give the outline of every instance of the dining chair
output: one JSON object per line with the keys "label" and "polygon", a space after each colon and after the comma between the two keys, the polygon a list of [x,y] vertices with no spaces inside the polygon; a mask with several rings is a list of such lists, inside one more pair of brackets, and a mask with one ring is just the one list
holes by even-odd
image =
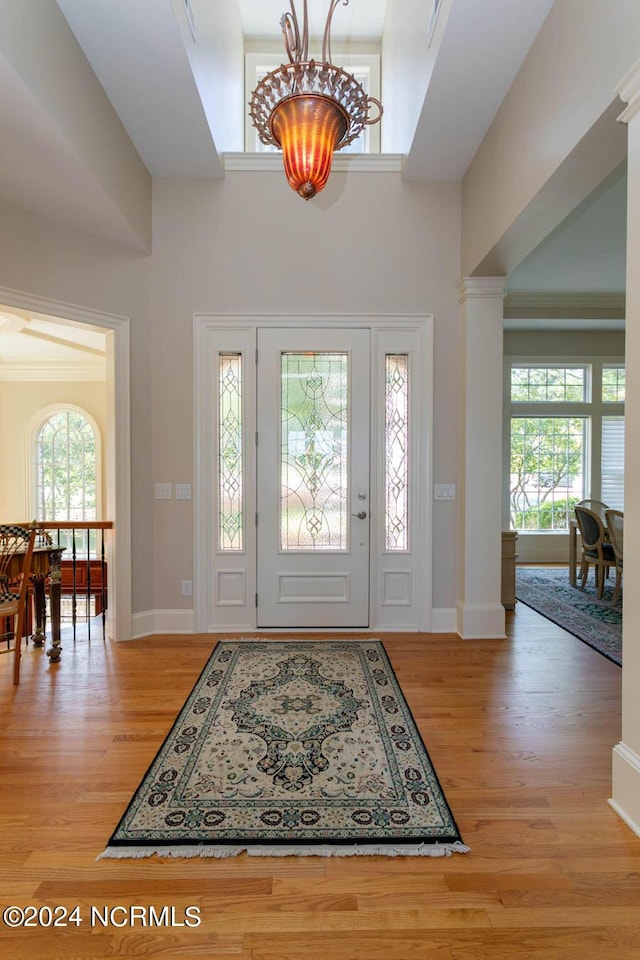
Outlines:
{"label": "dining chair", "polygon": [[590,564],[595,567],[596,582],[598,599],[602,598],[604,587],[605,572],[616,565],[615,557],[611,543],[607,540],[607,534],[602,517],[595,511],[580,505],[575,505],[575,514],[581,536],[582,551],[581,570],[581,589],[584,590]]}
{"label": "dining chair", "polygon": [[36,533],[36,529],[13,525],[0,525],[0,624],[6,623],[4,630],[0,635],[0,640],[7,645],[0,654],[14,654],[13,673],[13,683],[18,686],[20,678],[20,665],[22,641],[24,633],[31,563]]}
{"label": "dining chair", "polygon": [[612,605],[616,604],[620,595],[622,585],[623,565],[624,511],[613,509],[608,509],[605,513],[605,520],[607,527],[610,541],[615,557],[616,577],[612,601]]}
{"label": "dining chair", "polygon": [[609,506],[601,500],[593,499],[585,499],[578,502],[577,506],[581,506],[596,512],[605,523],[605,513]]}

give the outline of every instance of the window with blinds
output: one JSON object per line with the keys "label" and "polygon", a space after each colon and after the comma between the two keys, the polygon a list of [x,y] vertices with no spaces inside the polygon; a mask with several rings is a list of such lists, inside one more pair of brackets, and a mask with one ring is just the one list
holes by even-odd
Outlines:
{"label": "window with blinds", "polygon": [[624,510],[624,439],[625,431],[624,416],[606,416],[602,418],[601,469],[601,499],[612,508]]}

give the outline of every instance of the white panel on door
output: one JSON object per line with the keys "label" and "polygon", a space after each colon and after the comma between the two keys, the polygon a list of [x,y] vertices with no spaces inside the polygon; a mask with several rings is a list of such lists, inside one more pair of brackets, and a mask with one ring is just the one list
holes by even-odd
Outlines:
{"label": "white panel on door", "polygon": [[308,603],[321,603],[350,602],[350,578],[347,573],[333,576],[324,574],[303,574],[287,574],[278,576],[278,598],[281,603],[299,602]]}
{"label": "white panel on door", "polygon": [[258,573],[258,626],[351,627],[369,625],[370,333],[362,329],[270,329],[258,330]]}

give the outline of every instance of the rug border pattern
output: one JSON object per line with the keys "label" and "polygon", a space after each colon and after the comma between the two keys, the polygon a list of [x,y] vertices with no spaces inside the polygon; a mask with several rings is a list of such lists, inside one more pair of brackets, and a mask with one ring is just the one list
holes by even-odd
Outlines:
{"label": "rug border pattern", "polygon": [[[167,734],[146,771],[113,832],[103,856],[143,856],[167,850],[165,855],[180,856],[181,847],[188,856],[221,856],[234,855],[243,850],[256,855],[285,855],[290,850],[295,854],[318,852],[326,856],[342,852],[357,853],[367,852],[430,855],[447,855],[454,851],[467,852],[454,817],[426,746],[398,680],[383,642],[376,638],[359,638],[352,640],[302,639],[232,638],[218,640]],[[334,830],[308,837],[299,831],[296,837],[283,837],[277,828],[252,836],[250,830],[243,830],[240,835],[208,839],[197,837],[167,837],[160,831],[147,831],[144,837],[122,837],[121,833],[147,788],[147,781],[154,768],[169,749],[172,739],[200,693],[203,680],[216,658],[224,652],[225,645],[234,645],[237,656],[242,646],[256,644],[262,647],[280,644],[309,646],[328,643],[337,645],[358,646],[364,652],[364,645],[376,647],[386,669],[402,716],[403,723],[423,753],[423,767],[431,798],[442,821],[442,827],[429,827],[431,834],[425,837],[424,828],[415,827],[393,836],[377,835],[363,831],[361,836],[357,836],[357,828],[351,829],[348,836],[338,836]],[[387,757],[394,756],[390,743],[385,742]],[[363,806],[362,799],[354,799],[352,805]],[[304,805],[305,801],[292,800],[291,805]],[[215,693],[218,700],[225,694],[221,689]],[[389,742],[388,731],[382,726],[383,734]],[[373,685],[372,678],[367,675],[368,684]],[[212,702],[211,715],[215,712]]]}
{"label": "rug border pattern", "polygon": [[[607,607],[607,601],[598,600],[594,592],[582,592],[579,587],[573,587],[569,582],[567,569],[563,567],[536,567],[523,564],[516,569],[516,599],[579,640],[599,654],[618,666],[622,666],[622,636],[617,641],[617,649],[610,649],[610,642],[598,627],[599,620],[592,618],[575,603],[570,600],[563,600],[562,596],[557,597],[554,602],[546,592],[541,598],[521,592],[528,588],[535,593],[543,591],[544,586],[533,583],[523,583],[522,573],[527,573],[547,575],[553,574],[565,576],[566,581],[558,584],[562,591],[574,591],[584,598],[585,605],[590,604]],[[584,620],[584,624],[572,623],[564,613],[564,605],[580,620]]]}

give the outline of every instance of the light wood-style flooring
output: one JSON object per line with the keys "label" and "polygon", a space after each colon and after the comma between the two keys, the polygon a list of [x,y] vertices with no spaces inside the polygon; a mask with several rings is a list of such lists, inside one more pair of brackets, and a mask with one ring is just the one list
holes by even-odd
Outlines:
{"label": "light wood-style flooring", "polygon": [[[0,905],[79,907],[79,926],[11,930],[0,923],[0,957],[45,960],[140,957],[211,958],[218,960],[594,960],[636,960],[640,955],[640,841],[609,807],[611,748],[620,738],[621,669],[522,605],[509,618],[509,640],[472,642],[446,636],[381,634],[471,854],[441,858],[276,858],[96,860],[213,648],[216,637],[155,637],[119,645],[99,639],[65,641],[61,664],[50,666],[41,650],[27,649],[20,687],[12,687],[10,658],[0,658]],[[175,923],[182,922],[187,905],[200,907],[200,927],[89,926],[90,905],[127,908],[112,915],[120,923],[131,906],[174,906]]]}

